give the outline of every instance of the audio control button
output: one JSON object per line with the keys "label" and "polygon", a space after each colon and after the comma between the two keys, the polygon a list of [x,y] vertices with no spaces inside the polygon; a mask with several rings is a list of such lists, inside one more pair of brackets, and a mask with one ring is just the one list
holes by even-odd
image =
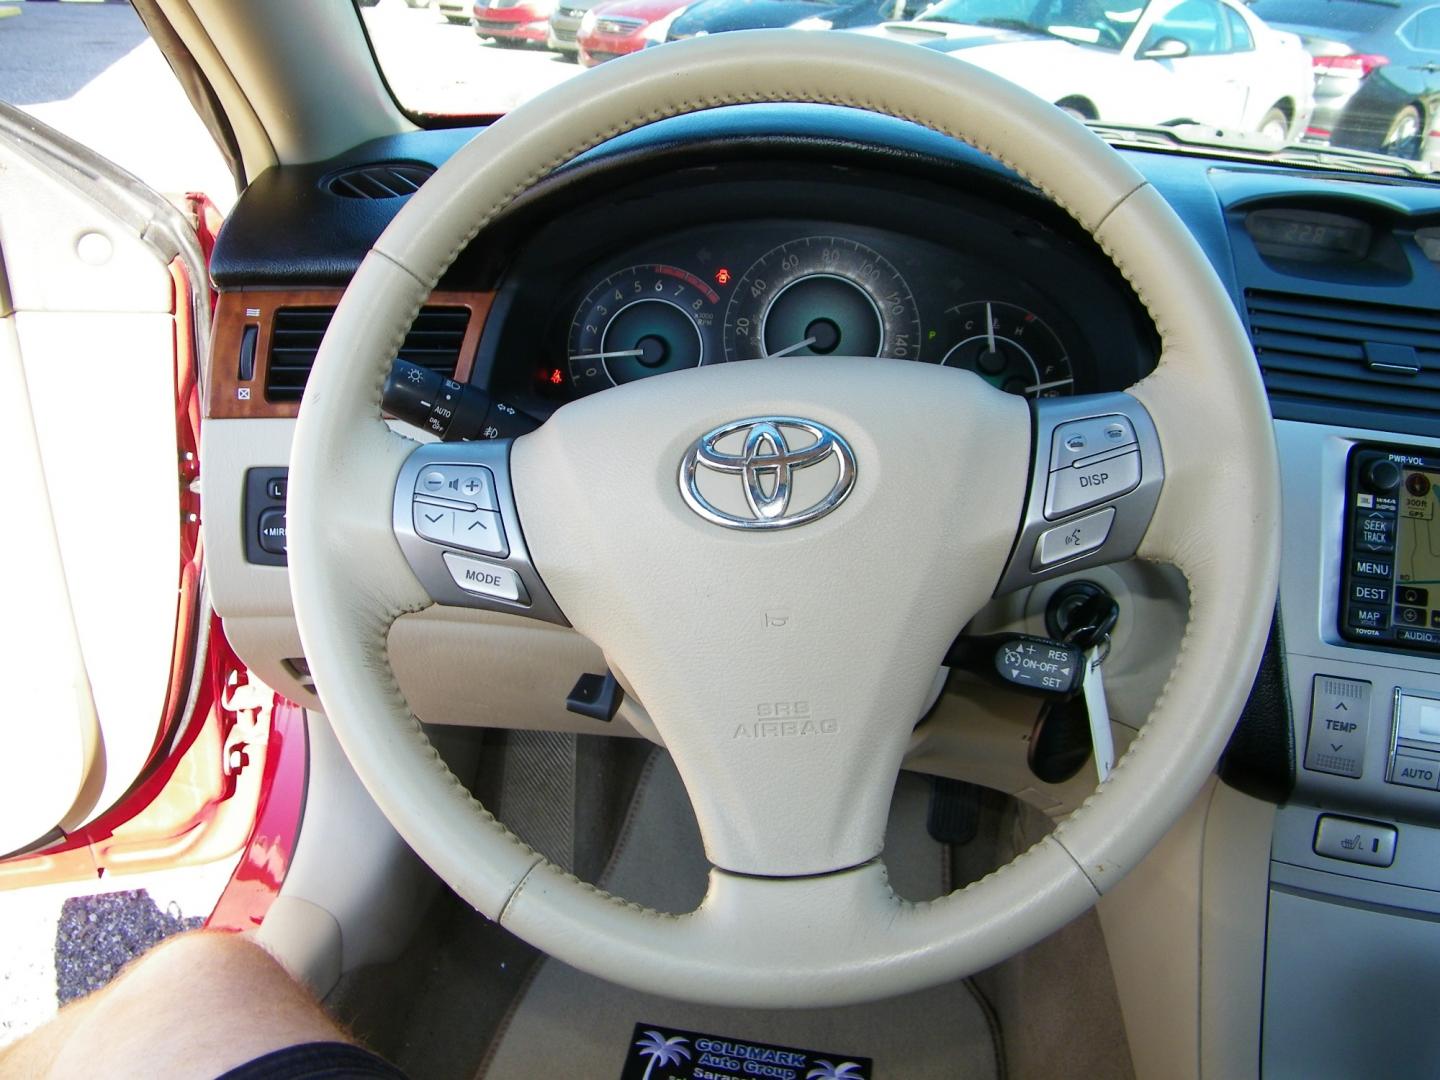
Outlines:
{"label": "audio control button", "polygon": [[479,466],[440,464],[423,469],[416,481],[415,492],[417,496],[430,497],[466,504],[480,509],[493,511],[498,509],[493,476],[489,469]]}

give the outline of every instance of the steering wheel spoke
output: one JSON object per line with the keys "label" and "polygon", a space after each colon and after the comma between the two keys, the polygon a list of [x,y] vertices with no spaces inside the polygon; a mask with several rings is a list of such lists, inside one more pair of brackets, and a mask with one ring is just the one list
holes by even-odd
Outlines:
{"label": "steering wheel spoke", "polygon": [[1135,554],[1150,525],[1164,481],[1164,464],[1158,432],[1147,408],[1128,393],[1107,393],[1068,398],[1041,398],[1034,403],[1035,438],[1033,443],[1029,491],[1019,538],[996,594],[1011,592],[1048,578],[1129,558]]}
{"label": "steering wheel spoke", "polygon": [[392,525],[407,562],[432,599],[441,604],[496,610],[569,626],[531,561],[518,514],[510,474],[511,440],[420,445],[404,462],[395,484]]}

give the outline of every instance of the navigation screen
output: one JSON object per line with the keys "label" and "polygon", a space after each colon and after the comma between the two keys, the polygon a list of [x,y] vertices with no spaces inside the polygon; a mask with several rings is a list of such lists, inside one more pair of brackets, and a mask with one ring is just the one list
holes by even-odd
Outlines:
{"label": "navigation screen", "polygon": [[1406,468],[1399,496],[1395,560],[1394,622],[1396,626],[1440,628],[1440,514],[1436,511],[1440,498],[1440,473]]}

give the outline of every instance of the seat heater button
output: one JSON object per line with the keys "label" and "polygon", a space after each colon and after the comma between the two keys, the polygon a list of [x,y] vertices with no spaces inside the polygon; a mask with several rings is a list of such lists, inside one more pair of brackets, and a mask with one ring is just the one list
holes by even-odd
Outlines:
{"label": "seat heater button", "polygon": [[1111,414],[1064,423],[1057,426],[1052,436],[1051,471],[1071,466],[1077,461],[1117,450],[1136,443],[1136,437],[1131,422],[1121,414]]}
{"label": "seat heater button", "polygon": [[1388,782],[1397,785],[1409,786],[1429,790],[1440,788],[1440,764],[1434,760],[1400,754],[1396,754],[1392,760]]}
{"label": "seat heater button", "polygon": [[491,471],[483,466],[440,464],[424,468],[416,479],[415,493],[420,496],[432,496],[454,502],[464,503],[485,510],[498,510],[494,480]]}
{"label": "seat heater button", "polygon": [[466,549],[501,558],[508,557],[508,546],[500,515],[494,511],[482,510],[454,510],[453,515],[453,531],[450,542]]}
{"label": "seat heater button", "polygon": [[1140,453],[1135,450],[1097,461],[1089,461],[1053,472],[1049,476],[1044,515],[1052,520],[1121,496],[1138,486],[1141,474]]}
{"label": "seat heater button", "polygon": [[1315,853],[1325,857],[1374,866],[1387,867],[1393,864],[1397,842],[1397,830],[1394,826],[1324,814],[1318,818],[1313,844]]}
{"label": "seat heater button", "polygon": [[271,554],[284,555],[287,550],[287,530],[285,510],[279,507],[273,507],[263,511],[259,516],[257,527],[258,531],[258,543],[261,549]]}
{"label": "seat heater button", "polygon": [[448,571],[457,586],[468,592],[507,600],[528,602],[518,575],[508,567],[500,566],[451,552],[445,552],[443,557]]}
{"label": "seat heater button", "polygon": [[1114,507],[1108,507],[1103,510],[1085,517],[1048,530],[1038,537],[1032,560],[1032,569],[1040,569],[1091,552],[1103,545],[1109,534],[1115,515]]}

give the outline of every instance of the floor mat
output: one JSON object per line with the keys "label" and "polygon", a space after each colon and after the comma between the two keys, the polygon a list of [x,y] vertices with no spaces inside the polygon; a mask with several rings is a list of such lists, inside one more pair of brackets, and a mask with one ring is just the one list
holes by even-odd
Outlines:
{"label": "floor mat", "polygon": [[[625,1063],[634,1025],[642,1023],[730,1038],[872,1058],[875,1076],[925,1080],[930,1077],[991,1079],[1004,1075],[990,1012],[968,980],[864,1006],[798,1011],[730,1009],[691,1005],[624,989],[548,959],[539,965],[477,1075],[492,1080],[549,1076],[618,1077]],[[686,795],[668,755],[656,753],[649,762],[621,841],[600,883],[609,890],[655,908],[676,913],[691,910],[703,895],[708,868]],[[892,807],[885,857],[896,892],[914,901],[932,898],[950,890],[946,850],[928,838],[925,828],[929,784],[904,773]]]}

